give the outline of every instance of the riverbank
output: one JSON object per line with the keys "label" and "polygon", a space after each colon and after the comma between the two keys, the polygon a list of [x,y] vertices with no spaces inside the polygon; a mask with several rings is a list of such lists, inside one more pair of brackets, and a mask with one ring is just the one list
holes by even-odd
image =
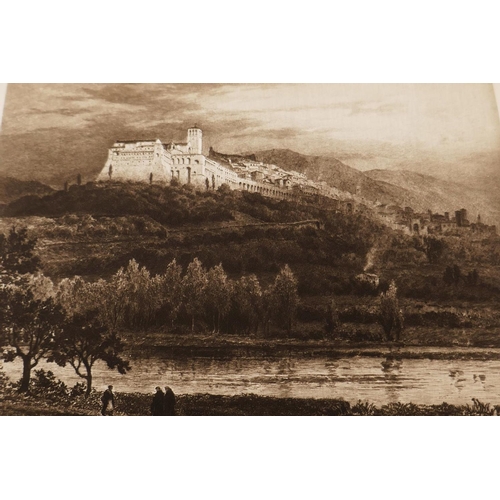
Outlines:
{"label": "riverbank", "polygon": [[391,357],[401,359],[436,359],[493,360],[500,359],[500,346],[475,346],[446,344],[440,345],[431,345],[401,342],[396,343],[380,342],[348,342],[332,339],[306,339],[281,337],[243,336],[206,333],[186,333],[178,334],[154,332],[123,332],[122,334],[127,344],[127,352],[132,357],[143,354],[159,354],[163,357],[174,359],[194,356],[201,357],[234,358],[248,355],[254,357],[286,357],[291,355],[308,357],[325,356],[332,358],[364,356],[369,357]]}
{"label": "riverbank", "polygon": [[[266,397],[254,395],[228,396],[220,396],[205,394],[178,395],[176,409],[178,416],[495,416],[500,414],[500,407],[481,402],[475,399],[466,405],[452,405],[445,403],[438,405],[423,405],[396,403],[378,406],[363,401],[354,404],[338,399],[286,398]],[[13,393],[0,397],[0,415],[7,416],[100,416],[100,395],[94,391],[89,398],[77,397],[52,397],[48,398]],[[133,393],[116,393],[116,416],[149,416],[152,395]]]}

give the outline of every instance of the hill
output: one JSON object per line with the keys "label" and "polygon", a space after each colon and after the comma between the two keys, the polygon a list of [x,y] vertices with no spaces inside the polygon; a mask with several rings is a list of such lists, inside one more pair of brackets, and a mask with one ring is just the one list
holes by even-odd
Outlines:
{"label": "hill", "polygon": [[302,204],[293,204],[280,200],[259,195],[253,196],[246,192],[232,191],[226,186],[216,191],[207,191],[197,192],[190,186],[167,186],[128,182],[107,182],[71,186],[68,191],[61,190],[45,196],[28,195],[13,201],[4,208],[3,212],[6,217],[24,217],[28,216],[49,217],[60,217],[71,214],[105,217],[127,217],[136,216],[147,217],[166,227],[185,227],[189,225],[210,224],[233,221],[235,218],[248,217],[264,222],[293,222],[317,217],[318,208],[315,203],[304,200]]}
{"label": "hill", "polygon": [[[104,183],[78,186],[43,197],[30,196],[14,201],[5,208],[5,216],[0,220],[4,233],[13,224],[27,226],[31,234],[39,239],[39,249],[44,271],[50,275],[62,277],[76,274],[96,277],[112,273],[133,258],[156,273],[175,257],[184,266],[197,256],[208,268],[221,262],[227,271],[233,273],[247,272],[266,273],[275,272],[286,263],[304,269],[303,275],[309,284],[312,273],[303,266],[333,266],[354,274],[364,269],[366,254],[378,239],[391,234],[390,229],[360,214],[344,215],[326,202],[320,206],[306,199],[299,203],[264,197],[257,193],[233,191],[222,187],[218,190],[198,192],[186,186],[163,186],[138,183]],[[321,269],[315,274],[314,285],[321,278],[334,286],[336,282]]]}
{"label": "hill", "polygon": [[275,149],[254,153],[257,160],[277,165],[287,170],[294,170],[304,173],[314,181],[324,181],[334,187],[370,201],[391,205],[410,206],[417,211],[450,212],[465,207],[474,218],[479,212],[484,222],[494,224],[500,222],[500,206],[497,201],[488,197],[484,191],[474,190],[464,185],[441,180],[430,176],[407,171],[374,170],[361,172],[332,157],[313,156],[303,155],[287,149]]}
{"label": "hill", "polygon": [[6,204],[24,196],[30,195],[43,196],[53,193],[54,189],[38,181],[25,181],[10,177],[0,177],[0,203]]}
{"label": "hill", "polygon": [[[258,193],[233,191],[222,185],[218,190],[196,191],[188,186],[171,185],[167,186],[109,182],[77,186],[42,197],[27,196],[9,204],[0,220],[0,232],[6,233],[12,226],[27,227],[29,236],[37,239],[36,252],[40,259],[42,272],[56,281],[78,275],[89,281],[110,277],[133,259],[152,274],[165,273],[168,264],[175,259],[184,271],[196,257],[207,270],[221,264],[231,281],[254,274],[263,290],[268,290],[283,267],[287,264],[296,277],[300,301],[296,316],[300,324],[297,335],[325,339],[325,319],[333,297],[343,326],[335,335],[356,342],[378,340],[381,334],[373,308],[378,304],[377,294],[387,289],[391,280],[396,280],[399,295],[407,310],[406,321],[419,342],[450,342],[450,329],[479,327],[469,335],[460,337],[471,344],[489,342],[496,330],[485,331],[484,325],[498,326],[495,306],[500,295],[498,238],[486,238],[479,244],[469,239],[444,238],[439,246],[429,245],[425,238],[415,238],[394,231],[370,217],[370,213],[337,211],[334,203],[318,203],[308,198],[291,201],[263,197]],[[461,278],[452,284],[444,279],[448,269],[459,268]],[[467,310],[475,310],[476,306],[482,309],[472,320]],[[189,318],[185,315],[179,328],[190,327]],[[457,313],[445,309],[457,305],[466,311]],[[421,311],[421,301],[430,304],[432,310]],[[236,325],[238,316],[233,316],[228,325]],[[362,274],[368,265],[371,275]],[[436,337],[436,324],[442,329]]]}
{"label": "hill", "polygon": [[371,170],[363,173],[374,180],[389,183],[403,189],[414,199],[418,199],[420,204],[436,212],[452,211],[459,208],[464,207],[468,209],[472,222],[478,214],[481,214],[482,220],[500,221],[500,206],[496,200],[491,200],[486,192],[459,184],[447,181],[430,176],[404,170]]}

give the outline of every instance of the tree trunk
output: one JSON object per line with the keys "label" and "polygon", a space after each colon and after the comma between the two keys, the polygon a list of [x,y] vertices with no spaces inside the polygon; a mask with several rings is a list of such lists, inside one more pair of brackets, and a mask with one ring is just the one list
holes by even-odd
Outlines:
{"label": "tree trunk", "polygon": [[30,389],[29,388],[31,373],[31,358],[29,357],[23,357],[23,371],[21,384],[19,390],[19,392],[26,392]]}
{"label": "tree trunk", "polygon": [[87,371],[86,383],[86,387],[85,398],[87,398],[90,396],[92,389],[92,374],[90,370],[90,368],[88,368]]}

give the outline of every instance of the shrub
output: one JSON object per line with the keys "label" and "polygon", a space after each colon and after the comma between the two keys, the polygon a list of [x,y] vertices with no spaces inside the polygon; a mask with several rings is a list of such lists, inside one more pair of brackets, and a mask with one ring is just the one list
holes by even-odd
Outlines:
{"label": "shrub", "polygon": [[85,395],[86,391],[86,385],[83,383],[77,382],[73,387],[70,392],[70,397],[73,398],[81,397]]}
{"label": "shrub", "polygon": [[40,369],[35,371],[31,383],[31,392],[36,395],[45,397],[50,399],[65,398],[68,394],[68,389],[65,383],[56,378],[52,371],[47,371]]}
{"label": "shrub", "polygon": [[0,394],[4,393],[7,388],[9,384],[9,379],[8,377],[3,370],[3,369],[0,365]]}
{"label": "shrub", "polygon": [[325,309],[321,306],[313,306],[309,305],[299,304],[297,311],[297,319],[302,322],[319,322],[324,320],[325,316]]}

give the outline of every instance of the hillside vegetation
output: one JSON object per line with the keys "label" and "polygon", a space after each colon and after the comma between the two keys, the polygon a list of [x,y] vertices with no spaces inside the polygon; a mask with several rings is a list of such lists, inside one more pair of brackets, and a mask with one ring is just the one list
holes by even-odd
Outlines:
{"label": "hillside vegetation", "polygon": [[[105,183],[78,186],[43,197],[30,196],[14,201],[6,207],[0,230],[6,233],[11,226],[26,226],[30,235],[38,240],[36,249],[43,272],[57,282],[78,275],[91,282],[100,278],[111,279],[120,268],[126,268],[132,259],[154,276],[163,273],[174,258],[183,273],[196,258],[207,272],[219,264],[232,281],[253,274],[263,288],[271,287],[277,275],[287,264],[297,280],[297,289],[300,299],[296,312],[300,335],[324,335],[326,331],[351,340],[374,340],[382,338],[377,313],[378,295],[386,290],[393,279],[405,313],[405,332],[403,338],[412,342],[437,344],[457,341],[476,345],[495,344],[494,330],[500,323],[496,307],[500,294],[500,258],[498,237],[479,241],[453,237],[411,237],[395,232],[372,219],[368,212],[348,214],[337,211],[325,200],[305,199],[295,202],[266,198],[257,193],[231,191],[225,186],[215,191],[197,192],[186,186]],[[377,282],[361,279],[364,269],[377,275]]]}
{"label": "hillside vegetation", "polygon": [[54,192],[54,189],[38,181],[25,181],[10,177],[0,177],[0,203],[6,204],[14,200],[24,196],[31,195],[42,196],[50,194]]}
{"label": "hillside vegetation", "polygon": [[[266,198],[257,193],[237,192],[222,188],[216,191],[197,192],[187,187],[116,183],[112,184],[78,186],[44,197],[26,197],[13,202],[5,209],[4,228],[20,219],[40,241],[40,250],[45,256],[45,264],[49,263],[53,254],[57,252],[57,267],[49,266],[52,275],[92,274],[96,275],[112,273],[133,258],[155,272],[174,258],[185,265],[197,256],[207,267],[222,262],[227,272],[274,272],[284,263],[338,266],[345,260],[351,268],[361,271],[365,263],[366,254],[378,238],[391,232],[386,227],[362,215],[345,215],[334,210],[326,200],[324,207],[305,200],[301,203]],[[315,220],[320,221],[322,229],[318,229],[314,224],[294,227],[293,222]],[[61,258],[65,253],[70,259],[70,265]]]}

